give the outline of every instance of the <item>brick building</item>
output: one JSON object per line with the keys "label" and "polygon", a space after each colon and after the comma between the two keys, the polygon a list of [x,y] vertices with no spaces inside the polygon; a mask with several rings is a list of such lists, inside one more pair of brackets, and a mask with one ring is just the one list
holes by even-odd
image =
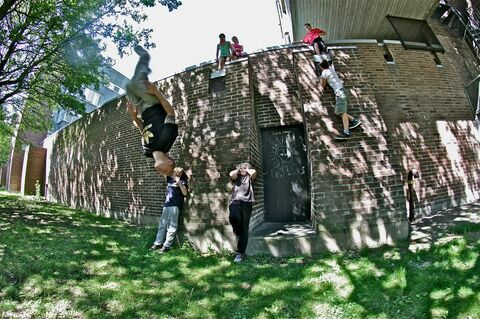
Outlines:
{"label": "brick building", "polygon": [[[352,139],[346,142],[335,141],[333,136],[342,126],[333,113],[334,95],[330,89],[321,90],[315,71],[311,48],[300,45],[287,45],[252,53],[249,57],[227,64],[225,77],[210,78],[215,66],[208,64],[187,70],[158,82],[177,110],[179,136],[171,152],[178,165],[184,167],[191,177],[191,192],[182,216],[184,232],[197,249],[232,249],[233,235],[228,222],[227,200],[231,189],[228,172],[241,162],[248,161],[259,171],[254,187],[256,201],[252,217],[249,253],[263,252],[279,255],[294,252],[310,254],[318,251],[377,245],[408,237],[406,181],[409,170],[418,169],[421,178],[414,179],[416,215],[427,215],[438,210],[477,200],[480,196],[480,137],[464,88],[478,68],[475,58],[461,40],[436,21],[429,22],[445,53],[441,54],[427,50],[406,50],[399,41],[356,40],[330,41],[335,67],[350,94],[349,112],[363,121],[362,130],[355,131]],[[153,170],[153,160],[143,157],[140,137],[125,109],[125,99],[120,97],[46,139],[44,146],[47,150],[47,199],[117,218],[124,218],[137,223],[157,223],[165,193],[165,183]]]}

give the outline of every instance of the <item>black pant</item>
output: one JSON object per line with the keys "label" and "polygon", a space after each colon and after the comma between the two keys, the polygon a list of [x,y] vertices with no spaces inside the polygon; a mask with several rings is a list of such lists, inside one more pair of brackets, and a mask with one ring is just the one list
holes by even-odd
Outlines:
{"label": "black pant", "polygon": [[248,237],[249,225],[252,209],[252,203],[246,202],[237,201],[233,201],[229,206],[229,220],[234,232],[237,237],[237,253],[245,253],[248,242]]}
{"label": "black pant", "polygon": [[318,44],[320,53],[322,54],[326,54],[327,52],[327,47],[322,38],[320,37],[316,37],[312,43],[313,46],[316,42]]}

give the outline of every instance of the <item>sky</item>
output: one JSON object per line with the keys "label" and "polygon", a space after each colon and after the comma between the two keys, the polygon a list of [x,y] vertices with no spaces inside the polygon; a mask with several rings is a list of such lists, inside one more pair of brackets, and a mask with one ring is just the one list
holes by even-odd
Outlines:
{"label": "sky", "polygon": [[[284,44],[281,34],[275,0],[182,0],[182,5],[176,10],[169,12],[166,7],[159,5],[153,8],[148,8],[148,19],[141,27],[152,28],[152,42],[156,43],[156,48],[149,50],[152,57],[150,68],[153,70],[149,77],[151,81],[156,81],[180,71],[189,66],[215,59],[216,45],[219,40],[218,35],[223,32],[230,42],[232,36],[236,35],[247,53],[270,46]],[[131,79],[137,59],[136,53],[119,58],[113,47],[109,46],[107,53],[115,62],[114,68]]]}

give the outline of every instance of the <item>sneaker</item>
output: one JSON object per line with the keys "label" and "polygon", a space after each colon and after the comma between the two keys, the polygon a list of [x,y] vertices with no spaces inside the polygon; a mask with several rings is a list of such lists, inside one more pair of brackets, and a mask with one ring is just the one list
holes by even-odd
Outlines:
{"label": "sneaker", "polygon": [[238,253],[235,256],[235,257],[233,261],[235,263],[239,263],[243,261],[245,257],[244,254]]}
{"label": "sneaker", "polygon": [[162,254],[167,252],[172,248],[165,246],[163,246],[158,252]]}
{"label": "sneaker", "polygon": [[161,243],[160,245],[154,244],[149,248],[152,250],[157,250],[161,248],[162,248],[162,247]]}
{"label": "sneaker", "polygon": [[352,135],[351,134],[350,132],[343,132],[340,134],[335,136],[335,139],[338,140],[346,140],[350,139]]}
{"label": "sneaker", "polygon": [[357,119],[353,119],[350,123],[349,129],[354,129],[361,125],[362,123],[361,121]]}

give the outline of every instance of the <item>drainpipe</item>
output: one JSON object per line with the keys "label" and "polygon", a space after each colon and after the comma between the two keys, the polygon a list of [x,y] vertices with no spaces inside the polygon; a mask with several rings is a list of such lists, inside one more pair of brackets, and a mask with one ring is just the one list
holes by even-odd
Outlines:
{"label": "drainpipe", "polygon": [[408,173],[407,179],[408,189],[407,193],[407,197],[409,204],[409,211],[408,216],[409,222],[413,222],[414,218],[414,202],[415,192],[413,186],[413,179],[415,178],[419,178],[419,174],[417,170],[415,169],[411,169]]}

